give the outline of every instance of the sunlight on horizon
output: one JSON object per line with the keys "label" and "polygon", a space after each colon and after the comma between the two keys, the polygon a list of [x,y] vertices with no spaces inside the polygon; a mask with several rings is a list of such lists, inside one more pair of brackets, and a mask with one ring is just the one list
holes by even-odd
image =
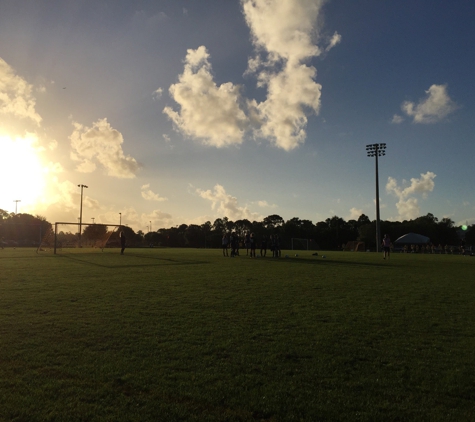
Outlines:
{"label": "sunlight on horizon", "polygon": [[44,194],[46,185],[45,180],[45,169],[42,164],[40,157],[41,148],[35,144],[38,142],[34,134],[28,134],[23,137],[18,136],[14,138],[6,134],[0,134],[0,164],[2,172],[2,182],[0,185],[0,209],[10,212],[15,212],[15,201],[18,200],[17,209],[19,213],[31,211],[40,200]]}

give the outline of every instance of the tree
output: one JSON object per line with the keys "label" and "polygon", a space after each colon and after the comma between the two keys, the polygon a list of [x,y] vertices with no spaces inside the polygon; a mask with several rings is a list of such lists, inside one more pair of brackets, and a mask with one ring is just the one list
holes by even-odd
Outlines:
{"label": "tree", "polygon": [[371,222],[371,221],[368,216],[364,215],[366,214],[361,214],[357,221],[358,222],[358,226],[361,226],[366,224],[370,224]]}
{"label": "tree", "polygon": [[200,225],[191,224],[186,228],[184,233],[185,245],[188,246],[197,248],[198,247],[204,247],[205,241],[204,235]]}
{"label": "tree", "polygon": [[[208,247],[213,247],[215,242],[214,243],[214,238],[215,237],[211,236],[212,230],[212,225],[210,221],[207,221],[201,225],[201,230],[203,234],[205,243],[205,248]],[[215,247],[219,247],[219,243],[217,243]]]}
{"label": "tree", "polygon": [[[43,238],[51,229],[51,224],[47,221],[45,217],[32,215],[24,213],[18,214],[11,214],[5,219],[1,219],[1,225],[2,227],[0,236],[8,243],[13,243],[22,246],[38,246],[41,242]],[[4,216],[5,212],[1,214]]]}
{"label": "tree", "polygon": [[105,239],[107,232],[107,226],[100,224],[93,224],[85,227],[85,228],[82,235],[85,240],[91,245],[94,245],[95,243]]}
{"label": "tree", "polygon": [[267,230],[268,229],[275,229],[282,226],[284,222],[283,218],[278,215],[274,214],[264,218],[263,223]]}
{"label": "tree", "polygon": [[219,218],[217,219],[216,219],[212,225],[212,230],[221,234],[221,235],[226,231],[226,227],[225,222],[223,219]]}
{"label": "tree", "polygon": [[251,230],[252,224],[249,220],[245,219],[241,219],[243,220],[237,220],[234,224],[234,228],[237,234],[242,237],[244,236],[246,232],[250,232]]}
{"label": "tree", "polygon": [[475,247],[475,223],[474,225],[470,225],[465,232],[465,241],[467,246],[471,245],[469,246]]}

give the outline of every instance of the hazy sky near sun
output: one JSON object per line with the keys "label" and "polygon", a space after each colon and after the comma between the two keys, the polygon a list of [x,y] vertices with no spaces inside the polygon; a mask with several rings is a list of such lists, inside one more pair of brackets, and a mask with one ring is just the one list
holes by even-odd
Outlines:
{"label": "hazy sky near sun", "polygon": [[83,221],[117,224],[119,220],[137,230],[146,230],[151,221],[153,229],[215,220],[221,218],[259,220],[271,214],[320,221],[336,215],[347,220],[365,214],[375,219],[375,159],[366,157],[365,144],[387,143],[387,155],[379,160],[381,218],[391,220],[412,219],[430,212],[440,219],[447,216],[457,223],[475,223],[475,198],[473,162],[475,155],[475,48],[475,3],[467,1],[420,0],[384,2],[377,0],[164,0],[160,1],[90,0],[0,0],[0,209],[43,215],[50,221],[78,221],[80,197],[79,183],[84,185]]}

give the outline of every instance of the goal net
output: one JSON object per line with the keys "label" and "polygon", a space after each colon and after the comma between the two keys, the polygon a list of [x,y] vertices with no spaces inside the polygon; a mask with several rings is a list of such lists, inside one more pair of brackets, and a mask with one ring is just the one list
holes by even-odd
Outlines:
{"label": "goal net", "polygon": [[37,251],[38,252],[68,253],[67,252],[77,248],[87,249],[91,251],[97,250],[102,252],[104,248],[115,247],[120,247],[119,230],[121,225],[100,224],[96,224],[57,222],[43,237]]}
{"label": "goal net", "polygon": [[319,245],[312,239],[296,238],[291,238],[291,249],[294,250],[312,250],[314,251],[319,249]]}
{"label": "goal net", "polygon": [[365,251],[365,244],[364,242],[354,241],[348,241],[343,249],[345,251]]}

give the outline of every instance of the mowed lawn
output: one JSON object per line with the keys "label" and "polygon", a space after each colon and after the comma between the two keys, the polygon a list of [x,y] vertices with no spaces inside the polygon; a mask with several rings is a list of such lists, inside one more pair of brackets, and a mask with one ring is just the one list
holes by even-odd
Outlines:
{"label": "mowed lawn", "polygon": [[325,252],[326,258],[312,256],[312,252],[283,251],[281,260],[242,257],[225,259],[219,250],[165,249],[128,249],[122,257],[117,249],[64,251],[59,255],[27,249],[0,249],[0,420],[22,421],[366,421],[475,421],[475,257],[440,255],[394,254],[389,262],[376,253]]}

